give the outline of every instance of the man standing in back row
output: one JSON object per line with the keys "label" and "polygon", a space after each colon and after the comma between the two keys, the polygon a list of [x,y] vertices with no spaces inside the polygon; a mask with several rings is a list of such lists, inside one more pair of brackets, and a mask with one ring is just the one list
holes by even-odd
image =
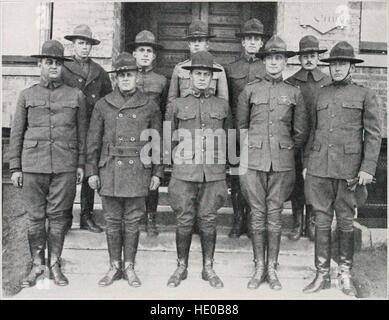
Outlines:
{"label": "man standing in back row", "polygon": [[[85,24],[75,27],[72,35],[67,35],[63,38],[73,42],[74,56],[73,61],[65,62],[63,69],[62,76],[65,84],[79,89],[86,95],[86,107],[87,117],[86,130],[88,129],[90,120],[95,103],[101,98],[112,91],[111,83],[108,74],[101,66],[90,59],[89,56],[93,45],[98,45],[100,41],[93,38],[91,29]],[[90,188],[86,180],[83,180],[81,190],[81,206],[80,229],[86,229],[92,232],[99,233],[103,231],[94,221],[92,216],[93,212],[94,196],[94,190]],[[67,229],[70,229],[72,222],[72,207],[67,214],[68,222]]]}
{"label": "man standing in back row", "polygon": [[[262,78],[265,74],[265,68],[262,60],[256,56],[263,44],[262,36],[264,35],[264,28],[262,23],[258,20],[254,18],[249,20],[244,24],[242,32],[236,34],[241,40],[243,51],[242,55],[235,61],[227,66],[226,70],[229,82],[232,120],[234,129],[236,126],[236,112],[239,94],[243,91],[245,85],[257,78]],[[234,219],[232,228],[229,234],[230,238],[238,238],[243,234],[247,232],[247,218],[249,214],[249,206],[241,193],[238,175],[230,175],[229,178],[231,190],[231,199],[234,212]],[[239,142],[237,142],[236,147],[237,152],[239,152]]]}
{"label": "man standing in back row", "polygon": [[[286,80],[288,82],[299,87],[303,96],[305,105],[308,112],[308,121],[309,131],[312,127],[312,117],[315,99],[321,86],[330,83],[330,77],[319,70],[317,66],[319,61],[319,54],[326,52],[326,49],[320,49],[318,39],[313,36],[309,35],[302,38],[299,43],[299,51],[297,52],[302,68]],[[303,235],[308,236],[312,242],[314,239],[314,230],[311,206],[305,200],[304,193],[303,164],[302,153],[298,152],[295,156],[296,170],[296,179],[293,192],[289,199],[291,199],[294,222],[294,226],[293,230],[289,236],[289,240],[297,240]],[[310,141],[308,141],[303,153],[306,154],[310,147]],[[304,203],[306,205],[305,224],[304,221]]]}

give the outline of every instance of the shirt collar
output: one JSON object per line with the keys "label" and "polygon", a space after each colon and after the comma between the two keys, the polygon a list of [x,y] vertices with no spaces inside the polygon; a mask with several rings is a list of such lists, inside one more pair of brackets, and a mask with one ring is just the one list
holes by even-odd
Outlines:
{"label": "shirt collar", "polygon": [[90,58],[88,57],[86,60],[82,61],[79,60],[79,58],[78,60],[76,56],[73,56],[73,60],[77,63],[81,65],[88,64],[90,62]]}
{"label": "shirt collar", "polygon": [[191,88],[191,90],[189,90],[185,96],[192,95],[197,98],[202,98],[200,97],[208,98],[213,95],[213,92],[211,88],[209,88],[205,90],[199,90],[195,88]]}
{"label": "shirt collar", "polygon": [[315,82],[317,82],[321,80],[321,79],[326,75],[317,68],[311,71],[306,70],[302,68],[301,68],[293,77],[301,81],[305,82],[307,81],[309,72],[311,72],[313,78]]}
{"label": "shirt collar", "polygon": [[150,66],[144,67],[138,67],[138,71],[142,73],[146,73],[151,71],[153,70],[153,66],[151,64]]}
{"label": "shirt collar", "polygon": [[346,78],[340,81],[332,81],[332,84],[335,86],[345,86],[351,83],[352,81],[351,75],[348,75]]}
{"label": "shirt collar", "polygon": [[52,88],[57,88],[63,84],[63,80],[62,79],[58,79],[54,81],[51,81],[42,76],[40,78],[40,86],[51,89]]}
{"label": "shirt collar", "polygon": [[259,58],[254,55],[250,55],[245,52],[242,54],[242,58],[246,60],[246,61],[250,63],[254,62],[261,59],[259,59]]}
{"label": "shirt collar", "polygon": [[126,100],[133,96],[137,91],[137,88],[135,88],[135,90],[131,92],[122,92],[119,88],[118,86],[117,89],[123,98]]}
{"label": "shirt collar", "polygon": [[276,78],[277,79],[271,77],[267,72],[266,75],[265,74],[264,79],[270,82],[272,82],[272,84],[278,83],[283,81],[283,79],[282,74],[280,77]]}

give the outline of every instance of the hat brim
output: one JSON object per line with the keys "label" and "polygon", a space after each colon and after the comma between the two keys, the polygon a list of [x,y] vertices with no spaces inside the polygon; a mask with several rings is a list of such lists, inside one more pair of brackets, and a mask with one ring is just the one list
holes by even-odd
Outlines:
{"label": "hat brim", "polygon": [[137,71],[138,69],[138,67],[134,66],[136,67],[123,67],[106,72],[109,73],[117,73],[127,71]]}
{"label": "hat brim", "polygon": [[307,49],[309,50],[305,50],[297,51],[296,54],[299,55],[308,54],[318,52],[316,53],[321,54],[328,51],[328,49]]}
{"label": "hat brim", "polygon": [[332,57],[321,59],[319,60],[322,62],[329,63],[335,61],[349,61],[351,63],[355,63],[353,64],[359,63],[363,63],[364,61],[365,60],[350,57],[346,56],[338,56],[336,57]]}
{"label": "hat brim", "polygon": [[182,39],[187,39],[185,40],[204,38],[209,39],[217,37],[214,35],[189,35],[185,37]]}
{"label": "hat brim", "polygon": [[162,50],[164,47],[161,45],[157,43],[145,42],[131,42],[129,46],[130,50],[134,50],[137,48],[135,47],[144,46],[150,46],[154,48],[156,50]]}
{"label": "hat brim", "polygon": [[246,36],[256,35],[259,36],[264,36],[265,34],[266,33],[257,32],[253,31],[251,32],[243,32],[235,33],[235,36],[239,38],[242,38]]}
{"label": "hat brim", "polygon": [[48,55],[31,55],[32,58],[39,58],[37,59],[45,58],[58,59],[56,60],[66,61],[70,62],[74,60],[64,57],[60,56]]}
{"label": "hat brim", "polygon": [[80,39],[85,40],[89,42],[93,45],[97,45],[100,44],[100,40],[94,39],[95,38],[90,38],[86,36],[80,35],[67,35],[63,37],[67,40],[72,41],[76,39]]}
{"label": "hat brim", "polygon": [[212,67],[211,67],[204,65],[192,65],[190,66],[183,66],[182,69],[188,70],[190,71],[196,69],[201,69],[208,70],[214,72],[220,72],[223,70],[218,68]]}
{"label": "hat brim", "polygon": [[264,51],[265,52],[260,52],[256,53],[256,57],[261,58],[261,59],[269,55],[276,54],[282,54],[286,56],[288,58],[295,56],[297,53],[293,51],[272,51],[268,52]]}

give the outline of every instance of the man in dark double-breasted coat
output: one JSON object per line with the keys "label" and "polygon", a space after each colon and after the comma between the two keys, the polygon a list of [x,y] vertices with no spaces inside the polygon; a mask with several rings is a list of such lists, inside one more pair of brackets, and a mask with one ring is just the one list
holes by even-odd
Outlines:
{"label": "man in dark double-breasted coat", "polygon": [[114,64],[114,69],[116,85],[114,91],[98,101],[93,111],[87,139],[87,159],[86,174],[90,187],[98,191],[101,197],[106,223],[106,233],[110,263],[110,269],[99,282],[99,286],[106,286],[123,277],[130,286],[137,287],[142,284],[135,272],[134,267],[139,237],[139,223],[145,212],[145,198],[150,190],[157,190],[163,173],[163,168],[158,159],[152,162],[149,156],[149,135],[153,136],[151,144],[156,146],[157,150],[151,149],[154,157],[158,156],[160,147],[159,143],[161,134],[161,115],[158,104],[148,96],[136,88],[137,66],[135,60],[131,54],[123,52],[117,58]]}

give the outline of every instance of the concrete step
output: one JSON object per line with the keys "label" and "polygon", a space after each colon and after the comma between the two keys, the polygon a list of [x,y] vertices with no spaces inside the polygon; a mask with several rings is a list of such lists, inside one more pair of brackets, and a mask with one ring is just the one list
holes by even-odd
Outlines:
{"label": "concrete step", "polygon": [[18,294],[8,299],[104,299],[145,299],[149,300],[158,299],[168,300],[175,299],[181,300],[186,299],[216,300],[229,299],[233,300],[302,299],[310,300],[314,299],[326,299],[347,300],[352,298],[346,296],[334,287],[316,294],[306,295],[302,293],[302,288],[309,283],[313,275],[312,257],[291,256],[281,255],[279,259],[280,265],[278,272],[279,278],[283,286],[283,291],[272,291],[265,282],[256,290],[248,290],[246,286],[253,270],[251,253],[228,253],[216,252],[214,268],[224,283],[224,288],[219,290],[212,289],[206,281],[201,280],[201,254],[195,251],[190,254],[188,278],[178,287],[173,289],[166,286],[167,280],[176,267],[176,254],[172,252],[159,251],[155,252],[140,250],[137,255],[136,271],[142,282],[142,286],[136,289],[129,287],[126,281],[120,280],[105,288],[98,287],[97,283],[108,269],[108,256],[105,250],[83,250],[65,249],[63,253],[63,270],[69,280],[69,285],[64,287],[55,286],[53,282],[46,279],[46,287],[43,282],[39,281],[37,286],[23,290]]}

